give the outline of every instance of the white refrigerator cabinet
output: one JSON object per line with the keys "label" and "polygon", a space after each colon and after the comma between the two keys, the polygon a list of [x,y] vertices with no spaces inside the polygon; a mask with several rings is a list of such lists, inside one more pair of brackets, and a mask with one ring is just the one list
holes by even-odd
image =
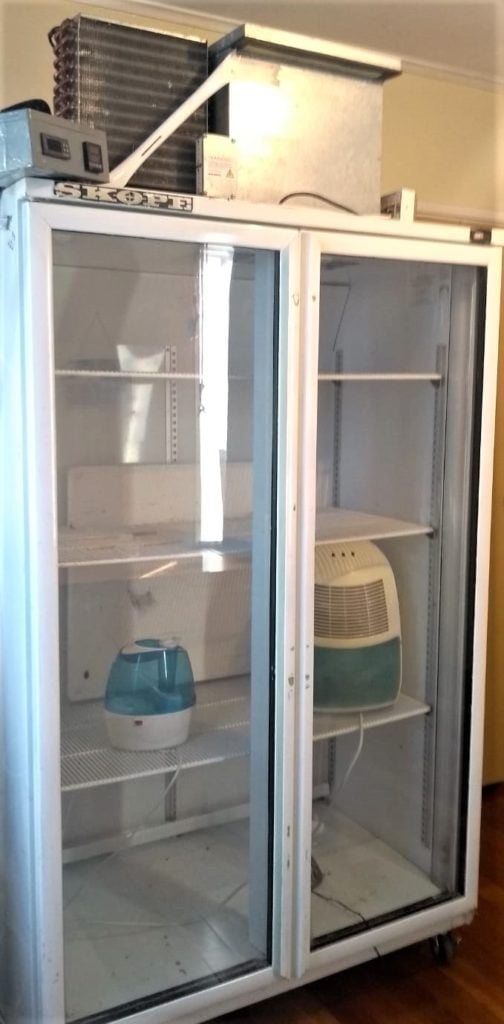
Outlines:
{"label": "white refrigerator cabinet", "polygon": [[[122,191],[113,205],[92,192],[79,201],[46,183],[28,182],[4,191],[1,214],[3,531],[2,564],[2,903],[1,1007],[6,1022],[129,1021],[135,1024],[196,1023],[423,938],[442,935],[469,918],[476,906],[492,457],[501,255],[498,246],[471,244],[469,231],[314,211],[197,200],[182,213],[129,208],[136,194]],[[190,731],[174,746],[180,715]]]}

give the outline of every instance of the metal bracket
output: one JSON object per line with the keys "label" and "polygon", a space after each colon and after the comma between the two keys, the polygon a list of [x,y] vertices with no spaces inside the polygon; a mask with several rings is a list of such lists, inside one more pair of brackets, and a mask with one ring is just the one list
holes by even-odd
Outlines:
{"label": "metal bracket", "polygon": [[385,195],[381,197],[381,212],[390,216],[394,219],[407,223],[412,223],[415,221],[416,207],[416,191],[404,188]]}
{"label": "metal bracket", "polygon": [[221,89],[230,84],[231,80],[237,76],[242,59],[235,51],[226,56],[222,62],[210,75],[205,82],[147,137],[144,142],[110,172],[109,179],[109,184],[118,187],[124,187],[147,159],[200,107]]}

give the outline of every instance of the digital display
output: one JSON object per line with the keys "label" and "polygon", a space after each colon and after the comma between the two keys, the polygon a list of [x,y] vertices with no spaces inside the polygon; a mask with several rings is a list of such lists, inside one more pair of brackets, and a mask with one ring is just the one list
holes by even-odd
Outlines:
{"label": "digital display", "polygon": [[100,173],[104,170],[102,150],[101,146],[97,143],[86,141],[83,144],[83,157],[86,170],[96,173]]}
{"label": "digital display", "polygon": [[44,155],[66,160],[70,159],[70,148],[67,139],[60,137],[52,136],[45,133],[41,133],[41,147]]}

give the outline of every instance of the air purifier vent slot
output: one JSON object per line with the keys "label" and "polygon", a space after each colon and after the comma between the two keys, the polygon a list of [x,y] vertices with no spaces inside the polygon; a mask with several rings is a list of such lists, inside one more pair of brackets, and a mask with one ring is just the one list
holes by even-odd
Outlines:
{"label": "air purifier vent slot", "polygon": [[383,580],[379,579],[367,584],[341,587],[315,584],[315,636],[321,639],[355,639],[375,636],[388,632],[389,626],[385,589]]}

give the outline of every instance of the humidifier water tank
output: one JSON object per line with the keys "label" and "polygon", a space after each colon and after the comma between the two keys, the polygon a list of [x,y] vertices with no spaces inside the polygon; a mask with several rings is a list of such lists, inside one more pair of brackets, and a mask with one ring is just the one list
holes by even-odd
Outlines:
{"label": "humidifier water tank", "polygon": [[398,696],[401,684],[401,634],[398,597],[393,571],[386,557],[375,544],[367,541],[323,544],[316,547],[315,564],[315,640],[314,663],[314,707],[317,712],[344,712],[377,709],[393,704]]}
{"label": "humidifier water tank", "polygon": [[192,670],[187,652],[178,644],[157,639],[145,638],[123,647],[113,662],[108,678],[105,700],[105,718],[110,741],[113,747],[128,750],[151,750],[177,746],[186,741],[189,730],[192,708],[195,702],[195,690]]}

